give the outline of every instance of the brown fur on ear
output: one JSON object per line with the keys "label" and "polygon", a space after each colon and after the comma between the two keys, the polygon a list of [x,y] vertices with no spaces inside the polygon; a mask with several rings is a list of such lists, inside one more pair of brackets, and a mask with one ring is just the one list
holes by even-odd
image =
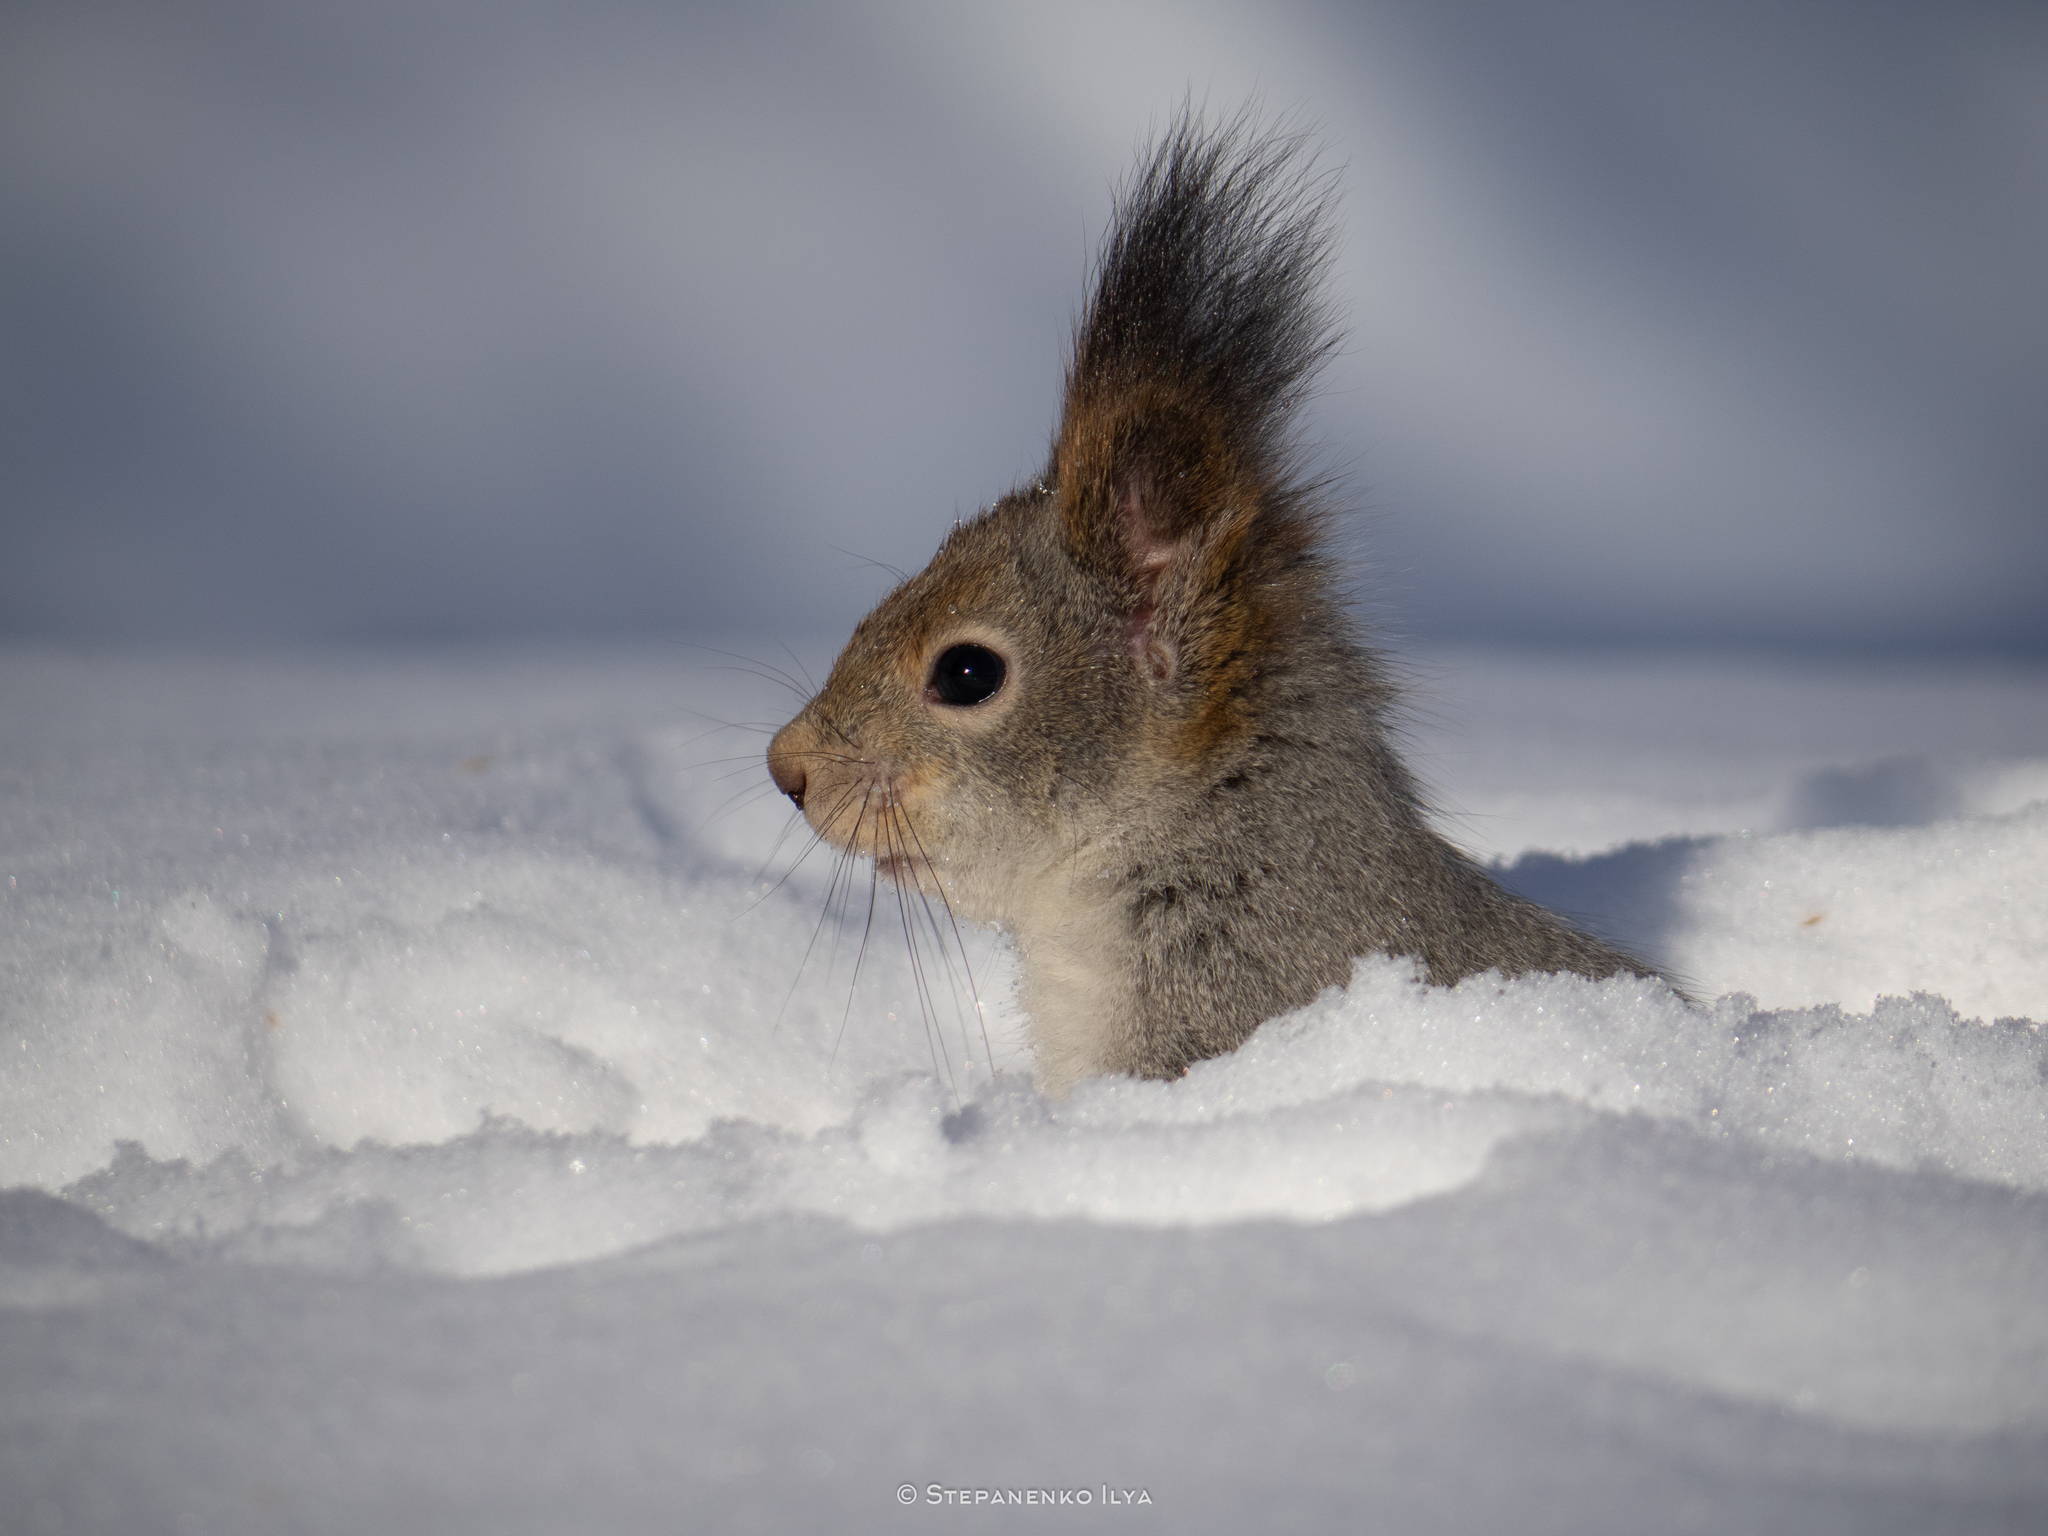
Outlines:
{"label": "brown fur on ear", "polygon": [[1329,255],[1326,182],[1313,175],[1299,137],[1257,134],[1248,117],[1212,130],[1184,111],[1123,191],[1099,261],[1094,293],[1076,328],[1061,421],[1046,479],[1056,490],[1061,533],[1076,562],[1108,583],[1127,617],[1133,659],[1155,684],[1228,650],[1229,639],[1280,597],[1266,588],[1310,550],[1315,530],[1311,494],[1295,470],[1290,415],[1335,342],[1318,286]]}
{"label": "brown fur on ear", "polygon": [[1071,390],[1052,466],[1065,540],[1078,561],[1113,580],[1148,588],[1165,565],[1256,488],[1243,482],[1224,426],[1212,406],[1167,381],[1147,381],[1126,389]]}
{"label": "brown fur on ear", "polygon": [[1101,575],[1121,597],[1126,647],[1140,676],[1157,688],[1180,681],[1184,706],[1174,751],[1186,761],[1200,761],[1249,724],[1244,705],[1261,658],[1280,653],[1301,605],[1293,583],[1280,579],[1312,550],[1316,523],[1239,460],[1227,424],[1182,390],[1149,382],[1105,401],[1071,397],[1054,462],[1062,533],[1077,562]]}
{"label": "brown fur on ear", "polygon": [[1171,383],[1147,381],[1123,393],[1101,389],[1093,399],[1071,395],[1053,465],[1063,537],[1078,563],[1098,573],[1118,594],[1126,619],[1126,643],[1140,674],[1156,686],[1168,683],[1181,668],[1181,638],[1160,608],[1174,588],[1185,588],[1191,567],[1199,561],[1199,576],[1219,577],[1236,565],[1231,552],[1251,531],[1259,512],[1263,489],[1236,463],[1226,426],[1211,406]]}

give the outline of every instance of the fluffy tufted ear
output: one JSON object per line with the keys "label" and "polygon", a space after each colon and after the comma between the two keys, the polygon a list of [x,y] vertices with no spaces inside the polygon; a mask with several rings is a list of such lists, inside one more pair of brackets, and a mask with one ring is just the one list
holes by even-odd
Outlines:
{"label": "fluffy tufted ear", "polygon": [[1257,135],[1246,118],[1212,130],[1184,111],[1123,192],[1101,254],[1093,298],[1078,325],[1050,472],[1065,540],[1077,561],[1106,580],[1127,612],[1134,662],[1156,683],[1174,676],[1177,655],[1174,612],[1247,571],[1241,547],[1256,540],[1282,555],[1306,548],[1314,529],[1295,510],[1304,497],[1292,469],[1291,412],[1336,342],[1317,294],[1330,247],[1324,181],[1310,173],[1299,137]]}
{"label": "fluffy tufted ear", "polygon": [[1161,602],[1173,591],[1183,591],[1199,550],[1213,559],[1241,540],[1250,528],[1260,499],[1257,484],[1241,482],[1229,453],[1226,424],[1172,388],[1149,382],[1127,391],[1105,390],[1101,399],[1070,399],[1054,463],[1064,534],[1075,559],[1105,579],[1125,610],[1130,653],[1141,674],[1158,684],[1171,680],[1178,652]]}

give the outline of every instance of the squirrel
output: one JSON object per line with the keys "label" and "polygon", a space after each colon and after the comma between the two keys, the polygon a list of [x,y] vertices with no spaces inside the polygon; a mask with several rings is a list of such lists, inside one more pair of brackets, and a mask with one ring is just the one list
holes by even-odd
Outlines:
{"label": "squirrel", "polygon": [[1429,983],[1448,985],[1479,972],[1654,976],[1652,969],[1502,888],[1437,832],[1391,737],[1396,692],[1386,661],[1357,637],[1323,541],[1329,491],[1303,469],[1292,420],[1316,372],[1338,344],[1323,286],[1332,248],[1330,194],[1299,134],[1261,132],[1245,118],[1212,127],[1184,108],[1121,190],[1069,356],[1061,415],[1043,474],[952,529],[927,567],[898,586],[858,625],[823,687],[771,741],[769,774],[827,844],[875,860],[876,875],[1013,935],[1039,1087],[1057,1096],[1092,1074],[1176,1078],[1196,1061],[1234,1051],[1261,1023],[1349,980],[1354,956],[1413,956]]}

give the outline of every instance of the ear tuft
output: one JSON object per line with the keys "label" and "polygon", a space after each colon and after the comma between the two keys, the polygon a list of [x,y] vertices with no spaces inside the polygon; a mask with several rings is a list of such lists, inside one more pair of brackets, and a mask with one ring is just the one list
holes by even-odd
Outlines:
{"label": "ear tuft", "polygon": [[1259,133],[1247,115],[1214,127],[1185,109],[1124,189],[1099,259],[1094,293],[1076,331],[1062,420],[1047,478],[1057,490],[1062,535],[1078,562],[1109,581],[1134,624],[1133,654],[1146,674],[1172,675],[1173,646],[1155,633],[1155,609],[1192,561],[1220,570],[1234,562],[1221,557],[1262,521],[1284,546],[1305,547],[1313,532],[1297,511],[1309,499],[1293,466],[1291,413],[1336,342],[1318,292],[1330,249],[1327,180],[1315,174],[1301,135]]}

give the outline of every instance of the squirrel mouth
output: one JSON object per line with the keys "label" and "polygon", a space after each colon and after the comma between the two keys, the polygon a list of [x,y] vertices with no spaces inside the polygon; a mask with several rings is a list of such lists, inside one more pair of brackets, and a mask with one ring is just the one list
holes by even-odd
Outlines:
{"label": "squirrel mouth", "polygon": [[876,854],[875,859],[875,869],[877,874],[893,880],[900,884],[914,882],[915,877],[913,861],[904,856],[889,854]]}

